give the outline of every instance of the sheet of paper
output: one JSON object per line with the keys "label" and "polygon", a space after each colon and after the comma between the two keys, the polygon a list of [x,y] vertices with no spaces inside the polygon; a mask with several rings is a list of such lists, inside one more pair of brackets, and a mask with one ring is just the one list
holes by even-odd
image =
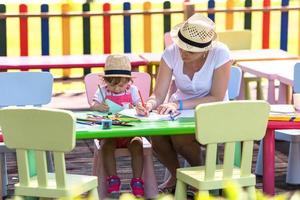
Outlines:
{"label": "sheet of paper", "polygon": [[194,109],[191,109],[187,110],[180,110],[180,112],[181,114],[177,117],[182,118],[194,118],[195,116],[195,110]]}
{"label": "sheet of paper", "polygon": [[284,115],[295,114],[295,110],[293,105],[281,104],[277,104],[275,105],[271,105],[270,115]]}
{"label": "sheet of paper", "polygon": [[131,117],[139,119],[142,121],[151,121],[166,120],[170,120],[170,116],[168,115],[161,115],[155,112],[151,112],[149,116],[146,117],[144,116],[137,115],[136,111],[134,110],[136,109],[125,109],[118,113],[120,114]]}
{"label": "sheet of paper", "polygon": [[[141,116],[137,115],[135,109],[125,109],[118,113],[120,114],[131,117],[139,119],[143,121],[152,121],[167,120],[171,120],[169,114],[165,115],[161,115],[155,112],[150,112],[149,116],[145,117],[146,116]],[[181,110],[180,112],[181,114],[176,118],[193,118],[194,116],[194,110]]]}
{"label": "sheet of paper", "polygon": [[112,101],[108,99],[105,100],[106,103],[109,107],[110,108],[109,111],[110,112],[113,114],[117,113],[123,110],[123,107],[118,104],[117,104]]}

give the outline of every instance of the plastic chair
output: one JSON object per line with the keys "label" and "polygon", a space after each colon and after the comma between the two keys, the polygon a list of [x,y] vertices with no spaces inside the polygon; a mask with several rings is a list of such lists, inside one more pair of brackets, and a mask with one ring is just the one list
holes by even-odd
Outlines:
{"label": "plastic chair", "polygon": [[[2,72],[0,75],[0,108],[11,106],[24,106],[28,105],[39,106],[47,104],[51,101],[53,80],[53,76],[48,72]],[[5,153],[13,151],[5,147],[3,141],[0,141],[0,160],[2,176],[0,182],[2,185],[2,192],[0,195],[1,197],[7,195],[7,186],[8,182],[7,177],[6,156]],[[50,154],[46,154],[49,158],[49,171],[53,171],[53,166],[51,163]]]}
{"label": "plastic chair", "polygon": [[[265,134],[267,125],[270,106],[265,101],[233,101],[231,102],[220,102],[198,105],[195,112],[196,118],[196,138],[199,143],[206,146],[206,157],[205,166],[182,168],[177,169],[177,180],[175,196],[175,200],[187,199],[186,192],[187,185],[191,185],[200,191],[208,194],[209,190],[223,189],[228,181],[233,181],[238,183],[241,187],[245,187],[253,199],[255,196],[255,188],[256,180],[255,175],[251,173],[254,140],[260,140]],[[242,162],[241,167],[234,167],[234,160],[235,142],[243,142]],[[225,143],[224,148],[224,161],[222,165],[216,165],[217,155],[217,145],[220,143]]]}
{"label": "plastic chair", "polygon": [[[300,184],[300,175],[299,171],[300,165],[300,130],[293,130],[289,129],[291,130],[276,130],[275,133],[275,137],[276,139],[285,141],[290,142],[288,161],[288,165],[286,178],[286,182],[290,184]],[[296,93],[300,93],[300,63],[297,63],[294,68],[294,75],[293,92]],[[263,167],[263,154],[263,144],[261,141],[260,145],[257,162],[256,169],[256,174],[261,175],[262,175]]]}
{"label": "plastic chair", "polygon": [[[228,96],[230,100],[235,100],[239,95],[241,82],[242,76],[242,72],[240,68],[238,67],[232,66],[230,72],[230,77],[228,85]],[[241,145],[238,141],[236,144],[235,159],[235,165],[239,166],[240,165],[241,153]],[[169,93],[170,92],[172,93],[167,95],[170,97],[177,89],[175,83],[175,81],[172,81],[170,85]],[[170,175],[169,171],[166,168],[164,176],[164,180],[166,181]],[[185,159],[184,166],[184,167],[188,167],[189,165],[187,161]]]}
{"label": "plastic chair", "polygon": [[228,96],[230,100],[234,100],[239,96],[241,83],[242,76],[242,72],[240,68],[238,67],[232,66],[230,72],[230,77],[228,85]]}
{"label": "plastic chair", "polygon": [[[224,43],[228,46],[230,50],[238,50],[251,49],[251,45],[252,35],[250,30],[227,30],[225,31],[221,31],[217,32],[218,38],[218,40]],[[262,89],[261,82],[261,78],[256,77],[249,74],[246,74],[246,76],[244,76],[244,85],[245,99],[250,99],[250,83],[251,81],[255,81],[257,85],[257,99],[263,99]]]}
{"label": "plastic chair", "polygon": [[[75,123],[76,119],[71,112],[61,110],[34,108],[5,108],[0,111],[0,124],[2,128],[5,139],[5,144],[10,148],[16,149],[17,157],[17,164],[19,176],[19,182],[15,186],[15,196],[26,196],[46,198],[62,198],[71,199],[89,191],[92,199],[98,199],[97,184],[97,177],[80,175],[66,174],[64,152],[69,152],[75,147]],[[33,151],[36,157],[36,163],[37,175],[30,177],[27,153],[29,150]],[[52,151],[54,156],[55,173],[48,173],[46,155],[46,151]]]}
{"label": "plastic chair", "polygon": [[[157,183],[155,175],[154,170],[152,155],[152,146],[146,138],[143,138],[144,165],[143,173],[144,181],[145,197],[150,198],[155,198],[158,193]],[[106,177],[106,173],[105,173],[103,165],[101,147],[97,139],[93,141],[95,144],[93,166],[93,175],[98,176],[98,183],[99,187],[98,188],[99,194],[101,199],[107,197]],[[145,100],[149,97],[151,79],[149,74],[140,72],[132,72],[132,75],[136,78],[133,78],[133,84],[137,86],[141,93],[142,98]],[[94,95],[99,85],[105,84],[101,80],[99,76],[102,73],[92,73],[87,75],[86,75],[84,80],[86,89],[87,98],[90,105],[91,105]],[[118,148],[115,152],[116,157],[126,156],[130,156],[130,151],[126,148]]]}

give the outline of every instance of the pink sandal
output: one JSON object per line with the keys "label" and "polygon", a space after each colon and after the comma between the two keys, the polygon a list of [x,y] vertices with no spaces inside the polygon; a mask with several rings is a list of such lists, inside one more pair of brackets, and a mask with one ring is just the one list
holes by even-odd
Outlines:
{"label": "pink sandal", "polygon": [[137,197],[143,197],[144,195],[144,181],[140,178],[132,178],[130,185],[131,185],[132,193]]}

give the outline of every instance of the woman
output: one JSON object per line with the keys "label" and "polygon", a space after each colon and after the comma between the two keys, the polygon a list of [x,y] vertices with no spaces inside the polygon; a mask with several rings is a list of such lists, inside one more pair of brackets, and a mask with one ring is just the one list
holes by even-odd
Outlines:
{"label": "woman", "polygon": [[[138,114],[147,116],[151,110],[156,109],[161,114],[165,114],[179,110],[186,109],[193,109],[199,104],[218,101],[228,100],[227,88],[230,74],[231,61],[228,48],[224,44],[215,41],[216,37],[214,22],[202,15],[195,14],[186,21],[174,27],[170,33],[174,43],[165,50],[162,56],[155,88],[153,93],[147,101],[144,108],[140,103],[136,109]],[[159,187],[165,191],[169,191],[175,188],[176,180],[176,168],[180,167],[178,162],[177,153],[184,157],[193,167],[201,164],[201,157],[199,156],[201,152],[199,143],[196,140],[194,135],[186,135],[182,136],[171,136],[151,137],[153,148],[158,158],[167,168],[171,172],[171,177]],[[177,91],[172,95],[167,103],[164,103],[172,77],[174,76]]]}

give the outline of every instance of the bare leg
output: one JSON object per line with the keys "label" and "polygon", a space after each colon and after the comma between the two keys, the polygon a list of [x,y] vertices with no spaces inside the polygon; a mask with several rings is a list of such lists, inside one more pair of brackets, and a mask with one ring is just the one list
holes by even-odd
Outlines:
{"label": "bare leg", "polygon": [[198,166],[202,164],[203,162],[203,160],[201,160],[201,153],[202,153],[200,144],[197,142],[194,135],[186,135],[184,136],[171,136],[171,138],[174,148],[178,154],[179,153],[182,156],[189,162],[191,166]]}
{"label": "bare leg", "polygon": [[133,178],[141,178],[143,170],[143,145],[142,138],[138,137],[134,137],[130,142],[129,141],[128,148],[131,154],[132,162],[131,160],[132,168]]}
{"label": "bare leg", "polygon": [[104,168],[107,175],[110,176],[117,175],[116,166],[115,152],[116,146],[116,140],[114,139],[103,139],[102,141],[101,139],[103,161],[104,163]]}
{"label": "bare leg", "polygon": [[177,157],[177,153],[176,153],[174,148],[173,148],[171,140],[169,136],[154,136],[156,137],[151,137],[152,142],[152,146],[157,158],[158,158],[161,163],[168,169],[171,175],[167,181],[160,186],[161,187],[167,187],[174,186],[176,183],[176,169],[180,167],[179,162]]}

